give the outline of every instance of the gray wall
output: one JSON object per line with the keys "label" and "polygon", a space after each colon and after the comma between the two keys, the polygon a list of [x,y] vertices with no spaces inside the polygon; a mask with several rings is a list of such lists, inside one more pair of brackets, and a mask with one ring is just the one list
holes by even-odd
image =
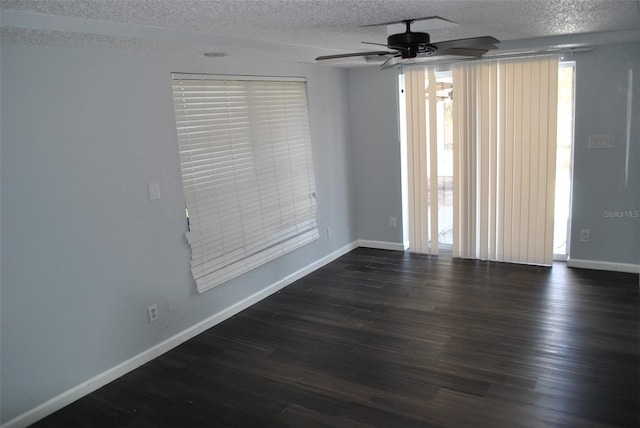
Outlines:
{"label": "gray wall", "polygon": [[[398,130],[397,89],[397,70],[380,71],[376,66],[349,70],[349,80],[351,111],[351,134],[354,160],[352,172],[355,187],[358,239],[402,244],[401,154]],[[389,228],[389,216],[397,217],[397,225],[396,229]]]}
{"label": "gray wall", "polygon": [[[345,71],[321,67],[185,57],[44,48],[3,46],[1,65],[1,174],[2,236],[1,273],[2,423],[121,363],[356,240],[350,166],[348,76]],[[185,238],[184,199],[180,175],[170,76],[171,71],[218,73],[307,76],[314,162],[316,175],[320,240],[199,296],[189,270],[189,253]],[[152,180],[160,183],[161,201],[149,201],[147,186]],[[157,303],[160,319],[148,324],[146,306]],[[333,229],[333,238],[327,238],[326,227]]]}
{"label": "gray wall", "polygon": [[[571,258],[606,262],[640,264],[640,218],[606,218],[604,211],[640,210],[639,146],[640,60],[640,44],[626,44],[600,48],[565,59],[576,61],[576,96],[574,180],[572,211],[572,230],[570,240]],[[394,71],[378,72],[374,69],[353,69],[349,74],[351,95],[352,139],[354,153],[353,176],[357,191],[356,207],[359,239],[402,243],[401,227],[400,156],[396,133],[397,120],[396,115],[395,75]],[[626,129],[627,77],[629,68],[633,68],[633,104],[628,186],[624,187],[624,170]],[[588,149],[588,137],[593,134],[613,134],[616,142],[615,148],[598,150]],[[579,229],[591,229],[591,243],[580,242]],[[398,217],[398,229],[390,230],[387,226],[387,218],[390,214]]]}
{"label": "gray wall", "polygon": [[[640,264],[640,217],[616,217],[606,213],[634,211],[640,214],[640,43],[594,49],[593,53],[575,54],[576,68],[576,95],[572,219],[570,256],[574,259],[636,264]],[[633,73],[633,83],[628,185],[625,187],[625,173],[628,75],[630,68]],[[614,135],[615,146],[611,149],[588,149],[589,135]],[[591,229],[591,242],[580,242],[580,229]]]}

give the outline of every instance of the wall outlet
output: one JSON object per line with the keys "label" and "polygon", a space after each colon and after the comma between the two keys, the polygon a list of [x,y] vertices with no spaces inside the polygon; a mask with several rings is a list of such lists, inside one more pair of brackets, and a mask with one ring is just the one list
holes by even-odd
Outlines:
{"label": "wall outlet", "polygon": [[615,144],[613,135],[590,135],[589,140],[588,147],[591,149],[604,149],[613,148]]}
{"label": "wall outlet", "polygon": [[156,304],[154,304],[147,307],[149,322],[153,322],[157,320],[159,315],[158,316],[158,312]]}
{"label": "wall outlet", "polygon": [[395,229],[397,224],[396,221],[396,217],[389,217],[389,228],[393,228]]}
{"label": "wall outlet", "polygon": [[583,242],[589,242],[590,240],[590,229],[581,229],[580,232],[580,241]]}

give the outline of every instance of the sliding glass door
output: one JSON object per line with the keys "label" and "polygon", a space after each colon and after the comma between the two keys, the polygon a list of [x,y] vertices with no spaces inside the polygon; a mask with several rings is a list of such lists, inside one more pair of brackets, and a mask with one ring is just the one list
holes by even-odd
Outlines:
{"label": "sliding glass door", "polygon": [[407,110],[406,144],[412,164],[408,169],[410,220],[410,251],[437,254],[439,249],[453,251],[453,256],[550,265],[554,253],[566,254],[566,239],[569,216],[573,119],[573,67],[564,65],[559,68],[555,58],[518,61],[485,62],[457,67],[457,76],[450,71],[409,69],[404,75],[410,77],[406,98],[412,100],[401,107]]}

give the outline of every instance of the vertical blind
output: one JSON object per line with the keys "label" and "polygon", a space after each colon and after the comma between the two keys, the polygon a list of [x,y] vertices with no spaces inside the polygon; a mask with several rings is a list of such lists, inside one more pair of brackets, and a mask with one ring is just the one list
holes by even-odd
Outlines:
{"label": "vertical blind", "polygon": [[211,76],[198,77],[174,75],[172,85],[184,190],[189,219],[187,237],[191,250],[191,269],[200,293],[218,285],[311,242],[319,237],[316,221],[315,180],[312,160],[306,82],[302,80],[281,80],[228,78]]}
{"label": "vertical blind", "polygon": [[453,256],[458,257],[547,265],[553,262],[553,238],[557,105],[558,57],[542,57],[513,60],[456,64],[453,68],[454,102],[454,233]]}
{"label": "vertical blind", "polygon": [[438,246],[438,212],[437,159],[436,79],[433,68],[428,68],[426,72],[424,68],[412,68],[405,71],[407,157],[409,228],[409,250],[412,252],[437,255],[439,251]]}

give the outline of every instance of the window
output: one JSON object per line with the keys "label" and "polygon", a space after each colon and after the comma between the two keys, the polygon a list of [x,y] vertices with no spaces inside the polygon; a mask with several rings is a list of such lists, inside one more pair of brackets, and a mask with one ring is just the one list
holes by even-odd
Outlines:
{"label": "window", "polygon": [[555,259],[566,260],[568,253],[567,243],[568,238],[571,196],[571,170],[574,118],[574,96],[575,62],[561,62],[559,67],[558,88],[558,117],[556,167],[555,189],[554,238],[553,250]]}
{"label": "window", "polygon": [[453,101],[452,96],[453,90],[452,71],[435,72],[436,83],[437,151],[437,171],[438,187],[437,191],[438,205],[438,240],[440,249],[451,250],[453,242],[453,163],[454,159],[453,152]]}
{"label": "window", "polygon": [[199,292],[203,292],[313,241],[319,237],[316,222],[315,183],[311,152],[309,117],[305,81],[301,79],[236,78],[227,76],[173,75],[173,91],[182,175],[189,220],[188,240],[191,250],[191,268]]}

